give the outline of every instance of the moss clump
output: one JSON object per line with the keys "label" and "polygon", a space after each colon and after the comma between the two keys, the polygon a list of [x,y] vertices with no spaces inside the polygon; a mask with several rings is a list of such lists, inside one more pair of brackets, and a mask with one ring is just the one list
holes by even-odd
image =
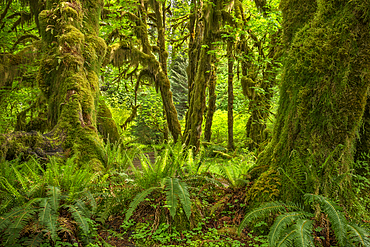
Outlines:
{"label": "moss clump", "polygon": [[252,201],[257,203],[260,202],[276,200],[276,198],[278,198],[280,194],[281,180],[280,175],[275,169],[271,168],[261,174],[259,178],[248,191],[246,197],[246,201]]}
{"label": "moss clump", "polygon": [[115,143],[119,141],[120,137],[117,126],[115,122],[112,117],[112,115],[104,100],[100,99],[99,102],[98,112],[97,123],[97,127],[99,132],[103,137],[105,141],[107,141],[109,137],[109,143]]}
{"label": "moss clump", "polygon": [[78,46],[81,46],[85,41],[85,37],[81,32],[80,30],[79,30],[75,27],[71,25],[67,25],[64,29],[64,34],[63,34],[59,37],[59,41],[60,45],[67,46],[70,48]]}

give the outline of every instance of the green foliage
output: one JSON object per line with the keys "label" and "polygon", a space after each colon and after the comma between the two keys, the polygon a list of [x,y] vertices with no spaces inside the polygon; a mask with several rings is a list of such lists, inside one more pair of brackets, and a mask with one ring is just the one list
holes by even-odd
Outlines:
{"label": "green foliage", "polygon": [[178,200],[180,200],[187,218],[189,219],[191,212],[191,206],[190,197],[187,186],[186,182],[180,182],[178,178],[165,177],[162,187],[152,187],[142,192],[136,196],[130,204],[125,216],[126,221],[131,217],[133,212],[139,204],[141,202],[151,193],[155,190],[159,190],[161,193],[165,189],[166,199],[166,207],[168,207],[171,215],[174,219],[176,213],[177,205]]}
{"label": "green foliage", "polygon": [[171,65],[170,74],[171,90],[173,94],[173,100],[178,113],[179,119],[182,119],[188,107],[187,105],[188,97],[188,86],[186,69],[188,65],[187,62],[186,58],[182,56],[177,56]]}
{"label": "green foliage", "polygon": [[159,143],[163,141],[163,133],[165,132],[166,124],[164,116],[164,112],[161,97],[153,88],[146,88],[140,92],[138,97],[140,101],[141,106],[138,111],[138,115],[134,124],[132,127],[132,134],[137,137],[139,142],[145,144],[152,144]]}
{"label": "green foliage", "polygon": [[[222,145],[227,146],[227,135],[228,131],[227,126],[227,111],[220,110],[216,110],[216,111],[213,117],[212,128],[212,142],[218,144]],[[249,116],[246,114],[235,114],[234,112],[234,141],[236,146],[242,146],[245,141],[245,125]]]}
{"label": "green foliage", "polygon": [[[64,165],[55,158],[51,158],[50,163],[42,165],[37,161],[33,159],[25,163],[11,162],[3,162],[0,177],[2,182],[0,184],[2,208],[0,219],[0,233],[4,238],[7,245],[26,242],[32,245],[39,245],[43,242],[49,242],[54,244],[58,241],[60,232],[71,232],[72,230],[66,225],[61,223],[60,217],[65,217],[63,212],[67,210],[71,213],[70,221],[79,226],[87,242],[91,232],[90,227],[91,223],[89,220],[96,212],[97,203],[89,191],[94,180],[95,175],[86,169],[80,169],[71,158]],[[40,237],[39,232],[44,232],[44,237]],[[23,236],[25,231],[28,232],[27,237]],[[13,176],[17,177],[18,181],[14,181]]]}
{"label": "green foliage", "polygon": [[227,160],[227,164],[220,164],[218,165],[219,169],[219,172],[222,177],[222,178],[226,180],[230,186],[235,188],[244,186],[248,184],[249,180],[246,179],[246,176],[254,164],[255,163],[250,160],[246,159],[247,160],[244,160],[239,157],[238,157],[228,161]]}
{"label": "green foliage", "polygon": [[[277,213],[281,214],[275,219],[275,223],[271,226],[269,234],[269,246],[273,247],[274,246],[314,246],[312,234],[313,228],[312,213],[308,212],[303,208],[292,203],[275,202],[271,202],[263,205],[247,214],[241,223],[238,230],[239,234],[247,224],[257,219],[268,217]],[[359,246],[370,246],[370,238],[369,231],[366,229],[348,222],[340,208],[336,203],[320,195],[305,194],[305,201],[313,207],[320,205],[322,212],[326,214],[337,239],[339,246],[355,246],[355,244],[359,244]]]}

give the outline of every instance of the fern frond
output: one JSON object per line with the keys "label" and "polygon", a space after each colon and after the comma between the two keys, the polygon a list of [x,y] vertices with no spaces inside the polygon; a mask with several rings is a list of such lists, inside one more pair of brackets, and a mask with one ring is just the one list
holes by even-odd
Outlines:
{"label": "fern frond", "polygon": [[54,212],[57,212],[59,208],[59,205],[61,193],[59,188],[54,186],[48,186],[47,196],[48,195],[49,196],[48,200],[49,200],[51,206],[51,210]]}
{"label": "fern frond", "polygon": [[86,204],[81,199],[77,199],[76,201],[75,199],[75,204],[74,204],[79,211],[86,217],[89,218],[91,217],[91,213]]}
{"label": "fern frond", "polygon": [[269,202],[257,208],[245,216],[238,229],[238,234],[240,234],[247,224],[252,221],[259,218],[265,218],[269,216],[270,214],[279,212],[283,212],[287,210],[287,209],[299,211],[304,211],[300,207],[293,203],[272,202]]}
{"label": "fern frond", "polygon": [[33,206],[37,199],[33,199],[23,207],[18,207],[14,209],[3,217],[1,217],[0,229],[4,231],[4,226],[8,229],[6,229],[5,233],[9,236],[5,243],[8,244],[4,246],[10,246],[10,244],[14,244],[15,240],[19,237],[19,235],[22,230],[33,216],[35,214],[36,210]]}
{"label": "fern frond", "polygon": [[296,233],[297,237],[294,242],[295,242],[296,246],[307,247],[314,247],[314,245],[312,235],[312,225],[313,221],[312,220],[304,219],[299,219],[295,225],[294,226],[295,230],[296,228]]}
{"label": "fern frond", "polygon": [[177,203],[177,196],[175,193],[175,187],[177,187],[179,182],[180,181],[176,178],[172,178],[168,177],[165,179],[166,189],[166,198],[167,204],[169,207],[170,214],[174,219],[174,217],[176,213]]}
{"label": "fern frond", "polygon": [[297,247],[295,246],[294,245],[294,239],[296,236],[296,229],[293,227],[289,227],[289,228],[285,230],[283,236],[280,240],[279,243],[276,244],[276,247]]}
{"label": "fern frond", "polygon": [[82,231],[87,235],[88,235],[89,231],[89,226],[88,219],[85,214],[81,211],[80,211],[78,207],[74,205],[68,205],[69,211],[72,215],[74,219],[77,223]]}
{"label": "fern frond", "polygon": [[187,188],[187,184],[185,182],[181,181],[180,181],[176,184],[175,188],[175,192],[178,196],[179,198],[185,213],[188,219],[190,218],[191,210],[191,205],[190,196]]}
{"label": "fern frond", "polygon": [[13,187],[6,178],[2,177],[0,177],[0,182],[3,188],[7,190],[8,192],[9,193],[14,196],[18,198],[22,197],[21,195],[16,188]]}
{"label": "fern frond", "polygon": [[51,213],[51,204],[49,202],[48,198],[42,198],[40,202],[39,218],[39,222],[42,224],[46,226],[46,224],[49,218],[49,216]]}
{"label": "fern frond", "polygon": [[34,235],[25,242],[25,245],[28,247],[37,247],[41,246],[43,241],[42,236],[42,232],[38,232],[38,233]]}
{"label": "fern frond", "polygon": [[21,185],[24,191],[27,191],[27,182],[25,177],[21,175],[19,171],[17,171],[19,170],[15,168],[14,165],[12,167],[15,174],[17,178],[17,179]]}
{"label": "fern frond", "polygon": [[227,180],[233,187],[236,187],[236,179],[234,170],[232,166],[232,165],[227,164],[229,165],[225,166],[219,165],[221,174],[222,174],[223,178]]}
{"label": "fern frond", "polygon": [[355,224],[351,223],[350,222],[347,226],[348,236],[348,240],[355,246],[359,246],[370,247],[370,233],[365,229]]}
{"label": "fern frond", "polygon": [[145,198],[147,196],[153,191],[156,189],[160,189],[162,187],[152,187],[142,192],[135,196],[135,197],[131,203],[130,202],[129,208],[126,213],[125,218],[126,221],[132,216],[133,212],[136,208],[140,202],[142,202]]}
{"label": "fern frond", "polygon": [[346,242],[346,227],[348,223],[343,214],[340,210],[340,208],[337,204],[330,200],[320,195],[306,194],[305,193],[305,198],[306,198],[310,201],[318,202],[322,207],[323,212],[327,214],[329,219],[331,223],[332,229],[333,229],[338,242],[340,246],[345,246]]}
{"label": "fern frond", "polygon": [[91,214],[94,215],[96,214],[97,210],[97,203],[94,197],[90,191],[86,191],[85,194],[86,198],[91,206]]}
{"label": "fern frond", "polygon": [[291,225],[297,220],[302,218],[306,216],[304,212],[290,212],[292,213],[288,213],[278,216],[275,221],[273,225],[271,226],[270,231],[268,236],[269,244],[271,247],[276,246],[277,243],[285,229],[286,229]]}

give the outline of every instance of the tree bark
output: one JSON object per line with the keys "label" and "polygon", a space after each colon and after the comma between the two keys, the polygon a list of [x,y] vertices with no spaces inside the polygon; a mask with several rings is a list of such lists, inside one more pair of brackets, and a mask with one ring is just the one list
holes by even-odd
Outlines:
{"label": "tree bark", "polygon": [[99,0],[91,2],[79,2],[47,1],[47,9],[42,11],[39,16],[40,24],[40,31],[44,44],[45,54],[41,62],[38,78],[39,85],[48,102],[48,117],[49,123],[53,128],[50,134],[61,141],[64,152],[74,154],[78,162],[98,167],[104,163],[105,157],[102,140],[98,137],[97,126],[97,118],[99,95],[98,75],[102,60],[105,55],[106,47],[104,40],[98,37],[100,13],[104,3]]}
{"label": "tree bark", "polygon": [[[183,138],[184,144],[188,147],[192,147],[196,154],[199,150],[200,144],[200,139],[202,132],[202,125],[206,102],[206,93],[207,82],[210,76],[210,72],[209,70],[213,55],[209,53],[214,49],[214,42],[217,38],[217,31],[219,30],[221,22],[221,17],[220,13],[224,5],[223,1],[214,0],[205,4],[203,9],[204,23],[204,37],[199,48],[201,49],[198,63],[195,76],[193,81],[189,78],[190,87],[189,90],[189,109],[186,115],[186,125]],[[192,64],[193,66],[192,58],[189,58],[189,69],[188,73],[192,73],[195,71],[190,71]],[[192,52],[196,52],[195,48]]]}
{"label": "tree bark", "polygon": [[212,133],[211,129],[212,129],[213,116],[215,112],[216,108],[216,98],[217,98],[215,93],[217,78],[216,66],[212,66],[210,80],[209,78],[208,89],[208,103],[206,119],[205,128],[204,138],[206,142],[210,142],[211,140]]}
{"label": "tree bark", "polygon": [[[343,203],[350,198],[350,175],[345,175],[350,172],[354,156],[356,137],[363,117],[370,83],[370,78],[367,72],[370,67],[370,54],[369,45],[370,35],[369,20],[364,17],[370,15],[370,1],[321,1],[316,5],[316,1],[308,1],[284,0],[280,2],[284,17],[283,26],[284,34],[283,38],[287,56],[285,60],[281,86],[279,108],[271,142],[259,157],[255,171],[259,177],[248,193],[248,198],[260,201],[270,200],[276,198],[299,201],[303,193],[314,193],[341,199]],[[334,177],[342,179],[334,182]]]}
{"label": "tree bark", "polygon": [[227,44],[227,48],[228,68],[228,150],[233,150],[235,149],[234,145],[233,134],[233,103],[234,99],[233,88],[233,65],[234,61],[233,54],[234,45],[232,41],[228,41]]}

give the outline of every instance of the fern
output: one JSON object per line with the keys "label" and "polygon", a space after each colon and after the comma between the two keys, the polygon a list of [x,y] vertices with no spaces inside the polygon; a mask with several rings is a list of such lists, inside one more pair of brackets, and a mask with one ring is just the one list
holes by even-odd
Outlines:
{"label": "fern", "polygon": [[[274,247],[283,247],[290,246],[309,247],[314,246],[312,234],[312,220],[306,219],[313,217],[313,214],[304,211],[299,207],[293,204],[287,204],[279,202],[271,202],[260,207],[247,214],[241,223],[238,230],[239,234],[244,227],[250,222],[259,218],[263,218],[268,216],[272,213],[282,213],[288,209],[299,210],[298,212],[285,213],[277,217],[274,223],[270,229],[269,238],[269,246]],[[306,201],[312,204],[319,203],[323,212],[328,215],[330,221],[339,245],[340,246],[365,246],[370,247],[370,240],[368,231],[361,227],[347,222],[338,205],[325,197],[318,195],[306,194],[305,197]]]}
{"label": "fern", "polygon": [[189,193],[187,189],[187,186],[185,182],[180,182],[178,178],[166,178],[165,182],[166,186],[167,204],[168,204],[171,216],[174,217],[176,213],[177,204],[177,200],[179,199],[183,207],[185,213],[188,219],[189,219],[191,212],[191,205]]}
{"label": "fern", "polygon": [[57,235],[57,219],[56,212],[51,209],[51,205],[50,200],[49,198],[42,198],[40,202],[39,219],[39,221],[43,226],[47,227],[48,230],[53,241],[56,241]]}
{"label": "fern", "polygon": [[139,204],[141,202],[145,199],[145,197],[149,195],[150,193],[156,189],[160,189],[162,187],[152,187],[148,189],[135,196],[135,197],[131,203],[130,202],[129,208],[126,213],[125,215],[125,219],[126,221],[132,216],[133,212]]}
{"label": "fern", "polygon": [[281,236],[281,233],[291,225],[297,220],[302,218],[306,215],[305,214],[304,212],[291,212],[293,213],[288,213],[278,216],[271,228],[269,233],[268,238],[270,245],[271,246],[275,246]]}
{"label": "fern", "polygon": [[365,229],[357,225],[350,223],[347,226],[348,237],[349,241],[354,246],[366,246],[366,247],[370,246],[370,233]]}
{"label": "fern", "polygon": [[32,236],[32,238],[28,239],[29,240],[25,241],[25,245],[28,247],[37,247],[41,246],[43,241],[42,237],[42,233],[40,232],[38,232],[38,233]]}
{"label": "fern", "polygon": [[190,218],[191,211],[191,207],[190,196],[187,188],[187,184],[185,182],[179,181],[178,185],[175,187],[177,195],[178,195],[181,203],[183,207],[185,213],[188,219]]}
{"label": "fern", "polygon": [[167,178],[165,179],[166,189],[166,198],[167,204],[169,207],[170,214],[174,219],[175,213],[176,215],[177,200],[177,196],[175,193],[175,187],[178,183],[178,179],[176,178]]}
{"label": "fern", "polygon": [[254,220],[261,218],[266,218],[268,215],[279,212],[282,212],[288,209],[303,211],[300,207],[293,203],[272,202],[265,204],[249,213],[245,216],[238,229],[238,233],[239,235],[244,228],[245,228],[248,223]]}
{"label": "fern", "polygon": [[82,231],[83,231],[85,235],[88,235],[89,231],[89,226],[88,219],[84,214],[78,207],[79,206],[72,205],[68,205],[69,210],[68,210],[72,215],[74,219],[77,223]]}
{"label": "fern", "polygon": [[338,242],[340,246],[345,246],[346,242],[346,229],[347,221],[344,216],[340,211],[339,212],[340,208],[338,205],[322,196],[318,195],[308,194],[305,195],[306,200],[313,202],[319,202],[322,207],[322,210],[327,214],[330,221]]}
{"label": "fern", "polygon": [[309,247],[313,247],[314,245],[312,235],[312,225],[313,221],[312,220],[304,219],[299,219],[295,225],[294,225],[296,237],[295,241],[296,245],[296,246]]}
{"label": "fern", "polygon": [[51,207],[52,212],[57,212],[59,208],[59,204],[61,195],[60,189],[57,187],[53,186],[49,186],[48,189],[47,195],[49,196],[48,200],[49,200]]}
{"label": "fern", "polygon": [[283,234],[282,233],[283,237],[280,239],[279,243],[276,244],[276,247],[295,247],[294,244],[294,239],[296,236],[296,229],[292,226],[285,230]]}
{"label": "fern", "polygon": [[6,229],[5,234],[8,235],[8,239],[6,241],[7,244],[14,244],[16,239],[19,237],[20,233],[25,226],[35,213],[36,211],[32,206],[37,200],[35,199],[33,200],[32,200],[24,206],[15,208],[12,210],[7,214],[0,218],[1,219],[0,224],[0,231]]}

